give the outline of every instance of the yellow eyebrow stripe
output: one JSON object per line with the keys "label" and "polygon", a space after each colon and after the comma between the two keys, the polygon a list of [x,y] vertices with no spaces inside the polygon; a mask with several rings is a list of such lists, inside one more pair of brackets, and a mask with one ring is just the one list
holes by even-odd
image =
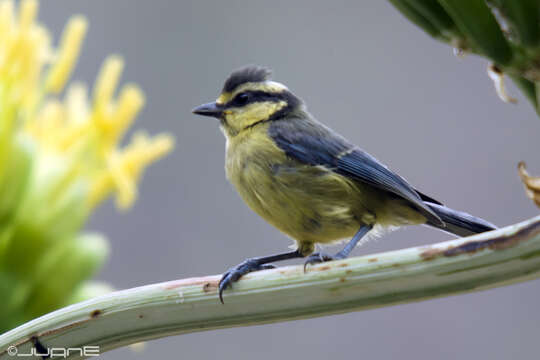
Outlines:
{"label": "yellow eyebrow stripe", "polygon": [[248,83],[244,84],[240,86],[231,94],[231,98],[240,93],[247,90],[256,91],[264,91],[272,93],[276,93],[281,92],[287,89],[287,87],[277,82],[271,81],[264,81],[266,82]]}
{"label": "yellow eyebrow stripe", "polygon": [[216,102],[219,106],[225,104],[232,99],[238,94],[247,90],[252,91],[263,91],[271,93],[278,93],[288,89],[286,86],[277,82],[271,81],[267,81],[263,82],[256,82],[246,83],[240,86],[236,89],[232,93],[228,92],[221,93],[219,97],[217,98]]}

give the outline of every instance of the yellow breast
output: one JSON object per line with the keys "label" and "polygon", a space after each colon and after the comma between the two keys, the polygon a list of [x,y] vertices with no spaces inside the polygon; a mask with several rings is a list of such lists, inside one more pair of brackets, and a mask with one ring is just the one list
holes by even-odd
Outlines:
{"label": "yellow breast", "polygon": [[229,179],[248,206],[267,221],[294,239],[304,248],[313,249],[313,243],[325,243],[353,236],[361,223],[361,217],[368,213],[358,196],[362,190],[358,185],[323,167],[306,165],[287,157],[267,135],[268,125],[263,124],[228,140],[226,160],[226,172]]}

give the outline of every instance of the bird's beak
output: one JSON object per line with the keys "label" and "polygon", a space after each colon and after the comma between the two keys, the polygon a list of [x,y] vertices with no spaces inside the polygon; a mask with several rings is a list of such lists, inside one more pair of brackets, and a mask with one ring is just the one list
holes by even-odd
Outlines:
{"label": "bird's beak", "polygon": [[208,103],[198,106],[191,111],[195,114],[205,116],[214,117],[220,119],[222,114],[222,110],[220,106],[214,102],[210,102],[212,103]]}

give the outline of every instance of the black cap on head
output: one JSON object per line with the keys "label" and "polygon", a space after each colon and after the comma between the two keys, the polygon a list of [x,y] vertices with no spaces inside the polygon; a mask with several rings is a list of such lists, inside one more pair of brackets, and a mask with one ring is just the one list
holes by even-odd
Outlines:
{"label": "black cap on head", "polygon": [[268,80],[271,75],[271,70],[267,68],[253,65],[248,65],[232,72],[225,82],[222,92],[231,92],[239,86],[245,83],[252,82],[262,82]]}

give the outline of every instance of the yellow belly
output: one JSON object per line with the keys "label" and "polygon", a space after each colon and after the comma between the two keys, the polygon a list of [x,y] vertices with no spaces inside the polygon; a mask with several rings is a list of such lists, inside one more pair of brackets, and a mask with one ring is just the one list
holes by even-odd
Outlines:
{"label": "yellow belly", "polygon": [[228,145],[226,160],[227,177],[250,208],[271,224],[294,239],[302,251],[307,254],[313,251],[313,243],[328,243],[347,238],[351,238],[363,224],[400,225],[407,223],[421,223],[426,220],[414,210],[390,197],[386,193],[346,178],[323,167],[306,165],[289,158],[266,137],[252,134],[240,142]]}

